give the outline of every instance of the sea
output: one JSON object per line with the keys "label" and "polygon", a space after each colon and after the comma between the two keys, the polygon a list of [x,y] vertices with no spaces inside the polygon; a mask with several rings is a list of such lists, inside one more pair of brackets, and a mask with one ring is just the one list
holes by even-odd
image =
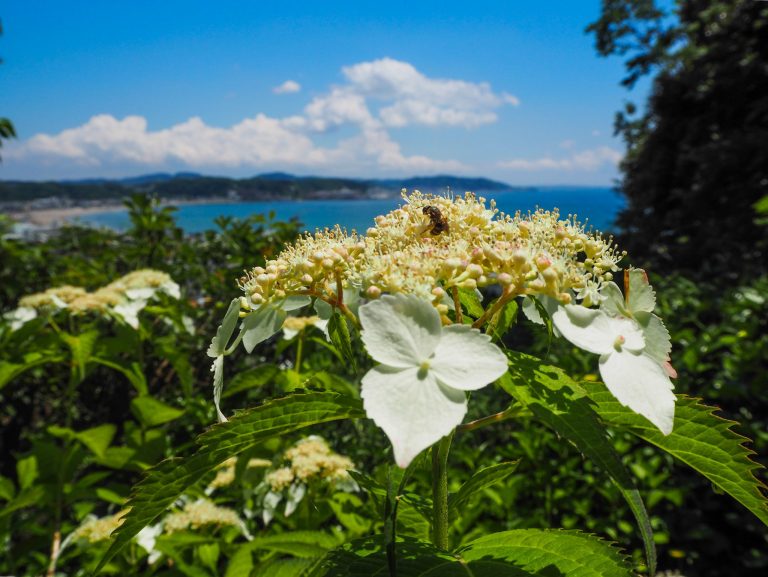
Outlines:
{"label": "sea", "polygon": [[[340,200],[273,201],[231,203],[193,204],[180,206],[175,214],[178,225],[189,234],[217,228],[213,220],[220,216],[229,216],[242,218],[255,213],[273,213],[276,220],[298,219],[304,230],[313,231],[319,228],[331,227],[337,224],[349,230],[355,229],[362,232],[374,224],[374,218],[398,207],[403,201],[399,197],[390,199]],[[624,206],[624,199],[612,189],[606,187],[552,186],[483,193],[477,192],[478,196],[495,200],[497,208],[507,214],[532,211],[538,207],[549,210],[558,208],[563,217],[573,213],[582,222],[604,232],[612,230],[615,218]],[[125,209],[87,215],[78,218],[79,222],[95,226],[122,230],[128,228],[130,222]]]}

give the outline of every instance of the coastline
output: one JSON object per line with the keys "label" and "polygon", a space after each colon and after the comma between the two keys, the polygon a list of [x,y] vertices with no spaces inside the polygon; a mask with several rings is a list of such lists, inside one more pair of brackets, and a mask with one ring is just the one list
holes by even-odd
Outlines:
{"label": "coastline", "polygon": [[[75,221],[80,217],[109,212],[117,212],[127,210],[123,203],[106,203],[95,206],[79,206],[33,209],[31,208],[23,211],[8,213],[16,222],[29,224],[46,229],[55,228],[69,222]],[[240,201],[224,197],[218,198],[194,199],[176,199],[161,203],[166,206],[204,205],[209,204],[232,204]]]}

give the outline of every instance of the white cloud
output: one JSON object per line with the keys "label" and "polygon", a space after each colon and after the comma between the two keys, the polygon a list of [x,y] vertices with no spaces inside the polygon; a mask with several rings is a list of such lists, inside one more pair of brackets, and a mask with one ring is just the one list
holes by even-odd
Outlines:
{"label": "white cloud", "polygon": [[296,93],[301,90],[301,86],[298,82],[291,80],[286,80],[286,81],[272,89],[273,93],[278,94],[283,94]]}
{"label": "white cloud", "polygon": [[542,171],[549,170],[572,171],[594,171],[607,164],[616,166],[624,156],[620,151],[607,147],[600,147],[573,153],[570,157],[555,159],[549,156],[536,159],[515,159],[499,162],[498,167],[508,169],[522,171]]}
{"label": "white cloud", "polygon": [[[496,110],[505,105],[518,105],[518,100],[509,93],[495,93],[488,83],[427,77],[409,63],[386,58],[343,67],[345,82],[312,99],[300,113],[278,119],[261,113],[228,127],[213,127],[197,116],[165,129],[151,130],[143,116],[128,116],[120,119],[108,114],[96,115],[84,124],[55,134],[39,134],[7,149],[6,158],[50,165],[92,167],[112,167],[129,164],[158,168],[169,164],[203,168],[260,167],[305,168],[362,174],[375,171],[427,172],[448,171],[460,172],[470,169],[459,161],[434,159],[420,154],[406,155],[389,132],[390,128],[412,125],[447,126],[470,128],[497,121]],[[356,133],[329,146],[321,146],[315,140],[318,134],[345,126]],[[288,80],[272,90],[279,95],[301,90],[297,82]]]}
{"label": "white cloud", "polygon": [[399,127],[415,124],[434,126],[442,125],[472,127],[495,122],[498,118],[494,110],[505,104],[517,106],[520,100],[507,93],[495,94],[487,82],[473,83],[461,80],[430,78],[421,73],[411,64],[389,58],[375,60],[343,68],[343,72],[348,82],[347,89],[360,95],[390,104],[380,108],[379,119],[387,126]]}

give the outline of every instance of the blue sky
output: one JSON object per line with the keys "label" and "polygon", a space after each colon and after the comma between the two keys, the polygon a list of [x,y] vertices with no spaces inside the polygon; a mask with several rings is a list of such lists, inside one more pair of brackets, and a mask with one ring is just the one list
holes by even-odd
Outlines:
{"label": "blue sky", "polygon": [[370,177],[447,173],[488,176],[514,184],[611,184],[624,147],[612,134],[613,115],[627,98],[642,99],[646,85],[629,94],[618,85],[624,71],[620,60],[598,58],[584,28],[598,16],[599,0],[541,1],[337,2],[134,1],[130,2],[39,1],[6,3],[0,13],[5,33],[0,39],[0,115],[13,119],[20,139],[3,147],[0,179],[116,177],[159,171],[190,170],[210,174],[246,176],[268,171]]}

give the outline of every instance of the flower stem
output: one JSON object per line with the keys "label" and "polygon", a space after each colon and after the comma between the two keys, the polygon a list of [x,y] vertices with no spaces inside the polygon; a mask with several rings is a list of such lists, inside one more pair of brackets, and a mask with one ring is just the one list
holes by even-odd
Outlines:
{"label": "flower stem", "polygon": [[480,328],[498,312],[511,299],[514,298],[514,292],[511,287],[506,287],[503,291],[501,296],[497,300],[493,306],[485,311],[483,315],[472,324],[472,328]]}
{"label": "flower stem", "polygon": [[298,334],[296,355],[295,360],[295,364],[294,368],[297,373],[301,372],[302,355],[303,351],[304,337],[304,330],[302,329]]}
{"label": "flower stem", "polygon": [[448,457],[453,436],[452,432],[433,445],[432,452],[433,480],[433,508],[432,531],[432,541],[434,545],[442,549],[447,550],[449,546],[448,537],[449,518],[448,505],[448,483],[447,476],[448,470],[447,465]]}
{"label": "flower stem", "polygon": [[463,324],[462,312],[458,289],[456,286],[451,287],[451,292],[454,304],[455,316],[455,322],[458,324]]}

